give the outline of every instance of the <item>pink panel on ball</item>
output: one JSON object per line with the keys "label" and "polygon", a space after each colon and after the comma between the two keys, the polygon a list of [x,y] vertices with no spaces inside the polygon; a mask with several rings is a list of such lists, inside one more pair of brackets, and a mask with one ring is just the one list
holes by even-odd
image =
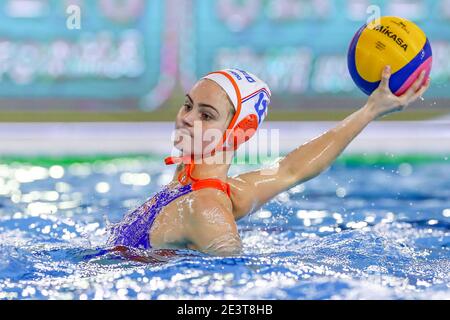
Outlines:
{"label": "pink panel on ball", "polygon": [[430,57],[422,63],[410,76],[403,84],[394,94],[398,96],[399,96],[405,93],[411,86],[420,75],[420,74],[424,69],[426,72],[422,85],[425,84],[429,76],[431,70],[432,62],[432,57]]}

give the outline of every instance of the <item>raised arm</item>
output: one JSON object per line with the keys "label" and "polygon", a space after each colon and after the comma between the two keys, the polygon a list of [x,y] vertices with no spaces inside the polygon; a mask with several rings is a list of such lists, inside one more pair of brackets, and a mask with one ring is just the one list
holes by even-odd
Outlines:
{"label": "raised arm", "polygon": [[240,197],[238,202],[242,204],[235,214],[237,219],[246,214],[255,210],[276,195],[300,183],[315,177],[332,164],[347,146],[372,120],[393,112],[403,110],[411,103],[420,97],[427,89],[429,85],[429,80],[421,87],[425,74],[421,74],[419,78],[407,92],[400,97],[395,96],[389,89],[390,68],[386,67],[383,71],[380,86],[369,98],[365,106],[346,118],[335,127],[318,137],[300,146],[276,163],[272,174],[266,174],[261,170],[245,173],[234,178],[234,184],[235,190],[251,190],[250,193],[240,192],[245,195]]}

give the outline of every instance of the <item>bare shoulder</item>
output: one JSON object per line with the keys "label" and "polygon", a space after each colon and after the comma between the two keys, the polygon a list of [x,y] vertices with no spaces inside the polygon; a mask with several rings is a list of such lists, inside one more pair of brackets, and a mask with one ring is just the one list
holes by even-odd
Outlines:
{"label": "bare shoulder", "polygon": [[231,202],[223,192],[215,189],[202,189],[195,192],[195,196],[191,198],[191,203],[189,204],[190,210],[189,218],[190,226],[196,229],[196,231],[204,231],[208,230],[216,232],[220,229],[222,231],[226,229],[232,232],[237,232],[237,228],[235,219],[232,213],[232,206]]}
{"label": "bare shoulder", "polygon": [[236,223],[233,215],[231,211],[232,205],[225,195],[227,201],[222,201],[220,198],[222,192],[214,189],[203,189],[197,191],[190,204],[190,212],[188,221],[186,227],[187,238],[191,244],[190,248],[204,252],[219,255],[223,255],[236,254],[241,252],[241,244]]}
{"label": "bare shoulder", "polygon": [[207,188],[203,189],[194,191],[196,196],[190,199],[191,201],[190,205],[192,209],[192,214],[198,217],[200,215],[204,215],[211,211],[221,211],[224,215],[231,214],[232,210],[232,203],[225,193],[219,190],[211,188]]}

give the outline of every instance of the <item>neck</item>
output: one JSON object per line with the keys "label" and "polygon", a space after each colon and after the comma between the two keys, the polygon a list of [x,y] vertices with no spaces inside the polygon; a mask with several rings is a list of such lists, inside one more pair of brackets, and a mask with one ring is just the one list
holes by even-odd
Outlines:
{"label": "neck", "polygon": [[[201,161],[194,161],[193,168],[191,175],[193,178],[202,180],[210,178],[219,179],[225,181],[227,177],[229,168],[231,164],[234,154],[233,152],[229,152],[225,153],[217,153],[216,155],[202,159]],[[185,166],[181,164],[181,170],[185,170]],[[192,180],[190,179],[187,181],[192,182]]]}
{"label": "neck", "polygon": [[191,173],[194,178],[199,179],[215,178],[216,179],[225,180],[227,177],[228,172],[230,165],[231,164],[210,164],[203,163],[199,164],[195,164],[192,173]]}

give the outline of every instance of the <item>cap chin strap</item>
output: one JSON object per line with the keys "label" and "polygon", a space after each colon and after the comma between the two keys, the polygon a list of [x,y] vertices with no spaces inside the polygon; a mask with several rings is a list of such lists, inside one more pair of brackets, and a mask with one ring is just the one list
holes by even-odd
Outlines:
{"label": "cap chin strap", "polygon": [[166,165],[179,164],[184,163],[185,165],[184,169],[180,172],[178,176],[178,180],[182,185],[186,185],[188,182],[189,177],[192,181],[196,181],[199,180],[193,177],[192,178],[192,173],[194,166],[194,156],[184,156],[180,157],[169,157],[165,158],[165,161]]}
{"label": "cap chin strap", "polygon": [[222,181],[218,179],[209,178],[205,179],[199,179],[192,176],[192,172],[195,166],[194,161],[194,156],[186,156],[182,157],[168,157],[164,160],[167,165],[184,163],[185,165],[184,170],[180,172],[177,178],[179,182],[183,185],[188,184],[190,178],[192,181],[192,190],[198,190],[205,188],[212,187],[223,191],[231,198],[231,192],[229,184]]}
{"label": "cap chin strap", "polygon": [[[199,181],[200,179],[193,177],[192,174],[195,164],[194,162],[195,158],[194,154],[189,156],[171,156],[164,159],[166,165],[180,164],[184,162],[185,166],[184,169],[180,172],[178,176],[178,180],[182,185],[186,185],[188,182],[188,178],[195,182]],[[210,156],[213,156],[219,148],[216,147],[215,149],[211,151]],[[229,150],[222,146],[222,151],[227,151]],[[204,159],[204,154],[200,156]]]}

